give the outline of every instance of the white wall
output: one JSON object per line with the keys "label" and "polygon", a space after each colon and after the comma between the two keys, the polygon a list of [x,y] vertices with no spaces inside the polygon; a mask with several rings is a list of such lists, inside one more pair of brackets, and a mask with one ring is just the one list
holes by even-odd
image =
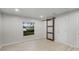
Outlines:
{"label": "white wall", "polygon": [[0,46],[1,46],[2,34],[2,23],[1,12],[0,14]]}
{"label": "white wall", "polygon": [[0,45],[1,43],[2,36],[1,33],[1,26],[2,28],[1,23],[2,23],[1,14],[0,15]]}
{"label": "white wall", "polygon": [[67,44],[74,47],[78,47],[79,49],[79,11],[74,11],[74,12],[62,15],[62,16],[56,18],[55,23],[55,41],[65,43],[63,44]]}
{"label": "white wall", "polygon": [[[45,32],[43,28],[45,27],[44,22],[39,20],[34,19],[30,19],[22,17],[16,16],[5,14],[2,15],[3,19],[3,37],[4,35],[3,40],[3,44],[6,44],[15,42],[24,41],[24,40],[27,41],[28,40],[41,39],[45,38],[44,32],[45,34]],[[23,37],[23,26],[22,22],[25,21],[35,22],[35,34],[30,36]]]}

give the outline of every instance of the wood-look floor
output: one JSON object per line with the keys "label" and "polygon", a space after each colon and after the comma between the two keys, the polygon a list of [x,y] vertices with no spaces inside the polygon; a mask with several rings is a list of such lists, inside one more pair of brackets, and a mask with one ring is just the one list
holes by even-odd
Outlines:
{"label": "wood-look floor", "polygon": [[79,51],[79,49],[78,48],[74,48],[61,43],[54,42],[49,40],[45,40],[41,39],[43,40],[39,39],[41,40],[33,40],[20,43],[6,46],[2,47],[1,51]]}

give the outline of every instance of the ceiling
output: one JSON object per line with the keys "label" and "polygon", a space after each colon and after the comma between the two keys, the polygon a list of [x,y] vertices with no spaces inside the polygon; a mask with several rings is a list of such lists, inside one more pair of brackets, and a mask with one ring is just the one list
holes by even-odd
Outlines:
{"label": "ceiling", "polygon": [[71,11],[77,9],[75,8],[16,8],[19,9],[18,13],[17,11],[16,13],[15,8],[0,8],[0,10],[1,12],[10,14],[20,16],[31,18],[43,19],[48,18],[54,16],[59,15],[66,12]]}

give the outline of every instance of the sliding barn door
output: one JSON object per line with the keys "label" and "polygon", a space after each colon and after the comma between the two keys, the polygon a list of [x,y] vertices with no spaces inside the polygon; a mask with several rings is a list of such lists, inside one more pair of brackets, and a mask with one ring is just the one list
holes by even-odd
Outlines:
{"label": "sliding barn door", "polygon": [[51,18],[53,19],[47,19],[46,22],[47,26],[46,24],[47,30],[47,37],[46,35],[47,39],[54,41],[54,28],[55,24],[54,26],[55,18]]}

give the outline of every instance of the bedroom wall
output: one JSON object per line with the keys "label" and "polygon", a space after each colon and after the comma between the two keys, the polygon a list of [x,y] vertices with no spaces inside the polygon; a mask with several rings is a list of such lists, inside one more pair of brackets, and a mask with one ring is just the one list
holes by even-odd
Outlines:
{"label": "bedroom wall", "polygon": [[2,21],[1,12],[0,14],[0,45],[1,47],[2,37]]}
{"label": "bedroom wall", "polygon": [[[44,24],[44,22],[37,19],[31,19],[22,17],[16,16],[5,14],[2,15],[3,19],[3,37],[4,35],[3,40],[3,44],[13,43],[14,42],[18,42],[30,40],[41,39],[45,38],[44,32],[45,34],[45,32],[43,28],[45,27]],[[24,21],[35,22],[35,29],[34,27],[35,31],[35,34],[34,35],[26,36],[24,38],[23,33],[23,26],[22,22]]]}
{"label": "bedroom wall", "polygon": [[55,23],[55,41],[63,43],[74,47],[78,47],[79,49],[79,11],[75,11],[70,13],[64,14],[56,18]]}

